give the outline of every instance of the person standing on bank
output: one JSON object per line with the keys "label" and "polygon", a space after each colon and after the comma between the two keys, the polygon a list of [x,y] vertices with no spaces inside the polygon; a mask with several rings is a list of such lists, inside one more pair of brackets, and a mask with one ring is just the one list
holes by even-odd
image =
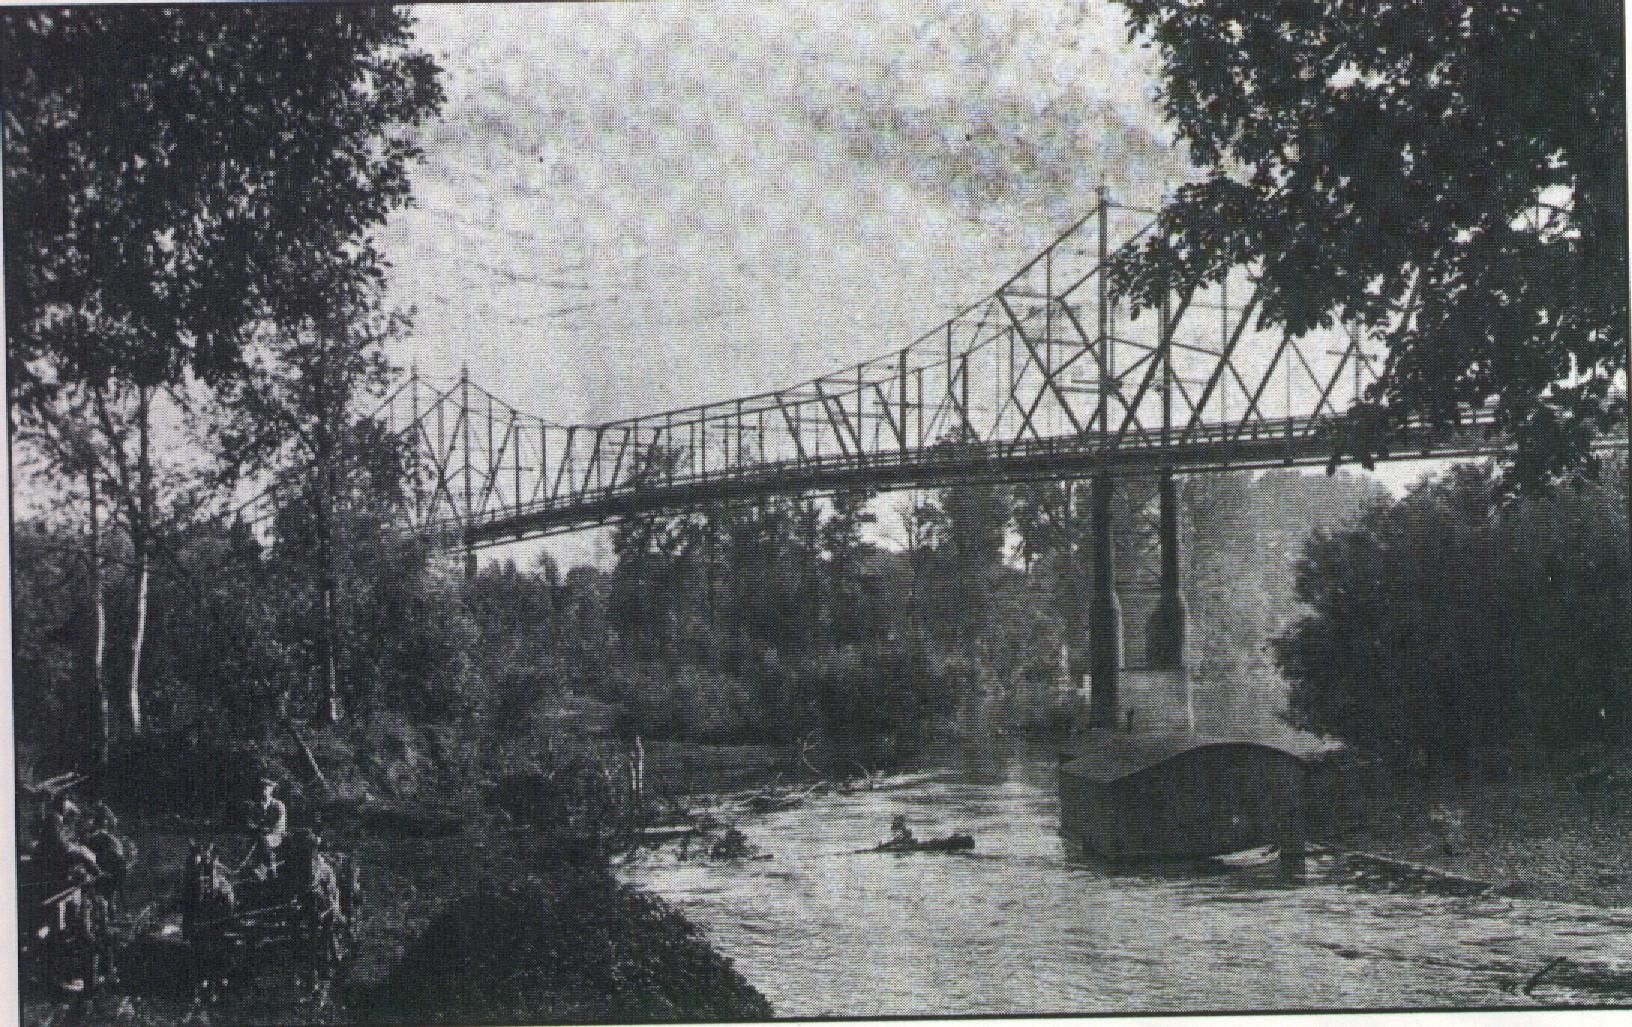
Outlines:
{"label": "person standing on bank", "polygon": [[263,777],[260,781],[261,795],[250,817],[250,827],[258,837],[249,861],[256,876],[264,880],[274,875],[277,869],[278,851],[284,840],[288,825],[286,805],[274,795],[278,783],[275,778]]}

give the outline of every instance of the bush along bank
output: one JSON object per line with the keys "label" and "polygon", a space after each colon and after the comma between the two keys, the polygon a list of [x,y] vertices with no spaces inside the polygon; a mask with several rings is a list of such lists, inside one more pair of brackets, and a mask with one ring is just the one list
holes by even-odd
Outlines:
{"label": "bush along bank", "polygon": [[773,1014],[769,1004],[726,959],[711,948],[696,927],[663,900],[616,880],[605,866],[573,861],[511,883],[482,882],[472,893],[454,901],[408,947],[387,978],[357,998],[350,1011],[360,1019],[379,1022],[432,1023],[727,1021],[764,1020]]}

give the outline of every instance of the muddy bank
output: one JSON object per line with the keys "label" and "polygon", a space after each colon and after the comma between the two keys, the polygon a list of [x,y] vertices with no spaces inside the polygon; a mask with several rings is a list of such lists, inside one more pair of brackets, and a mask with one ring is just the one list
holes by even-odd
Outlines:
{"label": "muddy bank", "polygon": [[1318,842],[1436,868],[1457,876],[1489,883],[1496,894],[1613,907],[1632,906],[1632,866],[1625,857],[1626,838],[1632,837],[1632,760],[1624,756],[1589,770],[1529,769],[1501,779],[1415,775],[1347,759],[1317,769],[1312,776],[1311,833]]}

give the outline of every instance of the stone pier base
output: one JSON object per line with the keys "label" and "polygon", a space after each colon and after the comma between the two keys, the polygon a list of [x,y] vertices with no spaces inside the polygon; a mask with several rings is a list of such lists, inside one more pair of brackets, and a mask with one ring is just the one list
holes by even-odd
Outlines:
{"label": "stone pier base", "polygon": [[1141,734],[1191,733],[1195,730],[1194,698],[1188,673],[1183,669],[1140,669],[1124,668],[1121,672],[1118,687],[1119,722],[1115,729]]}

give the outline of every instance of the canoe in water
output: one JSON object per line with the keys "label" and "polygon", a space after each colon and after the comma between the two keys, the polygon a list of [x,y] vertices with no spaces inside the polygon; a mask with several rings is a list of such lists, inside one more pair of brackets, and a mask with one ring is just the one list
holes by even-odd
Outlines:
{"label": "canoe in water", "polygon": [[922,852],[955,852],[972,850],[975,844],[972,835],[959,833],[935,839],[891,840],[869,849],[859,850],[861,852],[907,853]]}

